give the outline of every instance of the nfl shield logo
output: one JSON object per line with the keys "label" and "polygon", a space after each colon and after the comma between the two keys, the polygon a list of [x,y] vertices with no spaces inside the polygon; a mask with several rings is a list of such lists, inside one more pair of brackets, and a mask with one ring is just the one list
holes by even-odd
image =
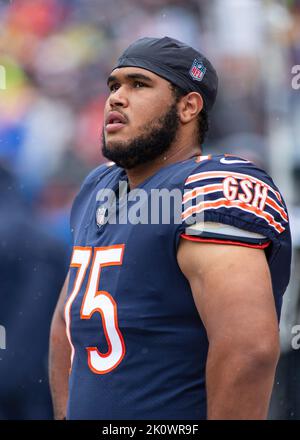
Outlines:
{"label": "nfl shield logo", "polygon": [[107,209],[107,208],[101,206],[97,209],[96,214],[96,220],[98,227],[99,227],[103,226],[106,222],[106,218],[105,217]]}
{"label": "nfl shield logo", "polygon": [[189,72],[191,77],[195,80],[199,81],[203,81],[202,80],[206,72],[206,68],[203,64],[202,61],[195,59],[193,63]]}

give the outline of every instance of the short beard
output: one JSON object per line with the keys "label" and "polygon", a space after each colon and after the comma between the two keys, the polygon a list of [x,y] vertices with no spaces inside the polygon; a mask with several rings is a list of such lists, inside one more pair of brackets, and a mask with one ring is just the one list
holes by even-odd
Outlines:
{"label": "short beard", "polygon": [[102,153],[104,157],[114,162],[120,167],[127,169],[131,169],[139,165],[144,164],[157,158],[162,155],[168,150],[175,139],[179,125],[179,117],[177,111],[177,105],[175,101],[170,107],[164,115],[158,118],[152,120],[145,131],[145,133],[127,142],[112,142],[110,147],[107,146],[103,129],[102,138]]}

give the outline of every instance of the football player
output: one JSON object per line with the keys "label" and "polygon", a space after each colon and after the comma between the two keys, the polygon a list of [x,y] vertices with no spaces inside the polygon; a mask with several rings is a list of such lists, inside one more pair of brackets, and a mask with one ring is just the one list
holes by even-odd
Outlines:
{"label": "football player", "polygon": [[[291,243],[287,209],[280,193],[269,175],[247,160],[230,155],[204,156],[201,149],[208,126],[207,122],[217,94],[217,75],[211,63],[198,51],[174,39],[141,38],[127,48],[108,77],[109,95],[106,102],[102,152],[112,163],[98,167],[86,178],[72,208],[71,218],[74,246],[69,273],[54,315],[51,332],[50,376],[56,418],[79,419],[266,419],[279,351],[279,320],[283,294],[288,284],[290,273]],[[180,194],[180,207],[170,211],[170,221],[155,215],[159,208],[153,206],[152,196],[157,191]],[[161,208],[167,208],[164,198]]]}

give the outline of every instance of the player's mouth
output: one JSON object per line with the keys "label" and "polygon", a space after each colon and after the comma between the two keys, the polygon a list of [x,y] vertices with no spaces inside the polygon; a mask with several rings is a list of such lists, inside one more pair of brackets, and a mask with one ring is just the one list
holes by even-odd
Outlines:
{"label": "player's mouth", "polygon": [[114,111],[109,113],[107,119],[106,117],[105,128],[107,133],[113,133],[123,128],[127,123],[126,117],[121,114],[121,113]]}

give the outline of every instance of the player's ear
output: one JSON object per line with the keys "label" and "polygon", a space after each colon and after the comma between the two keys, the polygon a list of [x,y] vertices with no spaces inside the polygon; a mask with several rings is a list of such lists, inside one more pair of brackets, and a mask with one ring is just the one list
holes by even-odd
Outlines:
{"label": "player's ear", "polygon": [[195,92],[191,92],[186,95],[182,97],[178,104],[178,113],[180,120],[183,124],[185,124],[196,118],[197,116],[201,111],[203,107],[203,101],[202,97],[199,93]]}

